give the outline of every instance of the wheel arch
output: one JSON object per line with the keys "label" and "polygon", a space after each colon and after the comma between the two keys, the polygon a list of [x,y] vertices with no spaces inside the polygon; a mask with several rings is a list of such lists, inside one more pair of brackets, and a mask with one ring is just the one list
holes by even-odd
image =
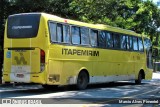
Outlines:
{"label": "wheel arch", "polygon": [[142,69],[138,72],[142,74],[142,79],[145,79],[145,73],[143,69]]}
{"label": "wheel arch", "polygon": [[90,82],[90,78],[89,73],[87,69],[88,68],[82,67],[79,71],[77,75],[78,76],[80,72],[85,72],[88,76],[88,84]]}

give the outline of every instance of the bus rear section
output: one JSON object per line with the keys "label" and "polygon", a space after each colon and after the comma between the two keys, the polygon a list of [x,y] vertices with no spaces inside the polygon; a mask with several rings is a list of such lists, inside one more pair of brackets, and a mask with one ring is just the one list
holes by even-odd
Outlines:
{"label": "bus rear section", "polygon": [[45,63],[45,37],[44,30],[38,26],[42,26],[43,22],[43,20],[41,16],[41,14],[36,13],[32,13],[30,14],[18,14],[9,16],[8,20],[7,21],[5,32],[4,43],[4,65],[3,78],[5,82],[17,82],[32,83],[30,82],[37,83],[45,83],[44,77]]}

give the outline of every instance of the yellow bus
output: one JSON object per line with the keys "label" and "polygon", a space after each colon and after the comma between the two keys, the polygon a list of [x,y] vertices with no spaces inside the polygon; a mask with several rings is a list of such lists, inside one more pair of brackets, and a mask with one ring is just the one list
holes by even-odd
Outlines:
{"label": "yellow bus", "polygon": [[94,24],[90,24],[86,23],[63,18],[54,15],[50,15],[45,13],[22,13],[20,14],[15,14],[8,17],[5,27],[4,48],[4,65],[3,78],[5,82],[14,82],[35,83],[42,84],[42,86],[46,88],[51,87],[55,87],[61,85],[76,85],[78,89],[85,89],[89,83],[90,84],[112,82],[124,80],[135,80],[135,83],[140,84],[142,79],[152,79],[152,71],[147,69],[147,64],[146,51],[144,48],[144,41],[143,36],[132,31],[110,26],[106,25]]}

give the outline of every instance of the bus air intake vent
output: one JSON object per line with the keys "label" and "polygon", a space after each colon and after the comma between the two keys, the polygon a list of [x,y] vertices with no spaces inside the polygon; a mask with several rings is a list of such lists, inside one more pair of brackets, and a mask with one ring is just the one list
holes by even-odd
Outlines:
{"label": "bus air intake vent", "polygon": [[52,82],[59,82],[60,78],[60,75],[58,74],[50,74],[49,77],[49,81]]}

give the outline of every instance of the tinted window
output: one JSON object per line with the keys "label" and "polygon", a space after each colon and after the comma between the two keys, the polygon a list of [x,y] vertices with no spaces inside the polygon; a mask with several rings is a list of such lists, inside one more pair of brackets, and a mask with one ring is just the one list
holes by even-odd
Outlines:
{"label": "tinted window", "polygon": [[129,42],[130,46],[129,45],[130,50],[133,50],[133,37],[131,35],[129,38]]}
{"label": "tinted window", "polygon": [[152,50],[151,46],[152,46],[150,39],[146,38],[144,40],[144,48],[146,49],[147,63],[147,67],[152,69],[153,68],[152,63],[153,65],[152,54]]}
{"label": "tinted window", "polygon": [[50,34],[51,38],[51,42],[56,42],[57,41],[56,30],[56,24],[52,22],[49,23]]}
{"label": "tinted window", "polygon": [[99,47],[103,47],[103,49],[106,45],[106,38],[105,33],[106,32],[103,31],[99,32],[99,37],[98,38],[99,42],[98,40],[99,46]]}
{"label": "tinted window", "polygon": [[89,29],[87,28],[82,27],[81,30],[81,44],[84,45],[88,45],[89,43]]}
{"label": "tinted window", "polygon": [[15,15],[9,16],[8,20],[7,29],[7,37],[10,38],[29,38],[36,37],[38,32],[40,20],[40,16],[42,15],[39,14],[18,14],[20,15]]}
{"label": "tinted window", "polygon": [[113,47],[113,35],[112,37],[111,33],[106,33],[106,47],[111,48]]}
{"label": "tinted window", "polygon": [[70,29],[69,25],[63,25],[63,42],[65,43],[69,43],[70,41]]}
{"label": "tinted window", "polygon": [[121,38],[121,49],[126,49],[127,45],[126,38],[126,36],[122,35]]}
{"label": "tinted window", "polygon": [[91,46],[97,46],[97,41],[98,31],[94,30],[90,30],[90,34],[91,42]]}
{"label": "tinted window", "polygon": [[129,51],[130,49],[130,43],[129,38],[130,37],[126,36],[127,48]]}
{"label": "tinted window", "polygon": [[114,36],[114,48],[119,49],[120,47],[120,35],[118,34],[113,34]]}
{"label": "tinted window", "polygon": [[133,37],[133,50],[137,51],[138,49],[138,39],[137,41],[138,38],[137,37]]}
{"label": "tinted window", "polygon": [[72,43],[75,44],[80,44],[80,34],[79,27],[73,26],[72,27],[71,32],[72,30],[71,34],[72,32]]}
{"label": "tinted window", "polygon": [[144,40],[144,48],[146,49],[150,49],[150,48],[152,45],[150,39],[146,38]]}
{"label": "tinted window", "polygon": [[142,38],[138,38],[139,50],[139,51],[143,52],[143,47]]}
{"label": "tinted window", "polygon": [[57,42],[62,42],[63,32],[62,24],[57,24]]}

